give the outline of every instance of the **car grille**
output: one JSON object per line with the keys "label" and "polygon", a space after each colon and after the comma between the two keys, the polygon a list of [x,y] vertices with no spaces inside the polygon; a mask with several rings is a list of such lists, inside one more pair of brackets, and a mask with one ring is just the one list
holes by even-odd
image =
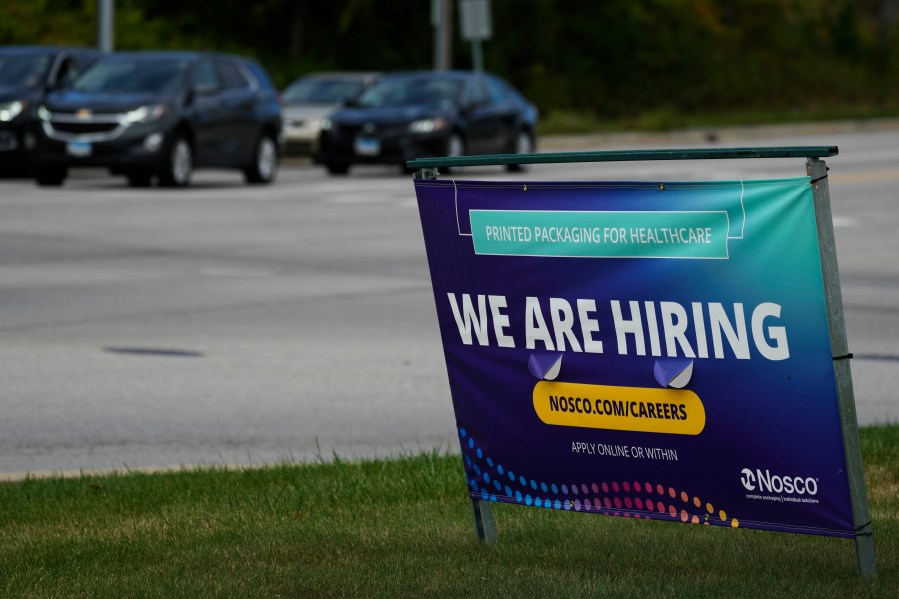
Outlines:
{"label": "car grille", "polygon": [[408,124],[390,124],[386,125],[379,125],[370,133],[363,131],[363,127],[358,125],[342,125],[335,127],[335,133],[342,137],[353,137],[357,135],[367,135],[384,139],[385,138],[400,137],[408,133]]}
{"label": "car grille", "polygon": [[361,127],[356,125],[340,125],[334,127],[334,134],[344,137],[345,136],[347,137],[356,135],[361,129]]}
{"label": "car grille", "polygon": [[45,133],[48,137],[61,141],[106,141],[117,137],[127,128],[120,119],[120,115],[114,114],[103,114],[82,118],[64,113],[55,113],[50,121],[44,121],[42,125]]}
{"label": "car grille", "polygon": [[79,135],[111,132],[119,126],[118,123],[60,122],[54,122],[50,125],[58,132]]}

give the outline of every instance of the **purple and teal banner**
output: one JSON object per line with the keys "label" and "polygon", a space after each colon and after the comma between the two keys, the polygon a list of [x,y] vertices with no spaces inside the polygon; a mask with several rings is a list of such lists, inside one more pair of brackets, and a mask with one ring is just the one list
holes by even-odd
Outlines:
{"label": "purple and teal banner", "polygon": [[831,353],[811,186],[808,178],[761,181],[646,183],[415,181],[418,201],[469,491],[472,498],[553,509],[702,524],[855,537]]}

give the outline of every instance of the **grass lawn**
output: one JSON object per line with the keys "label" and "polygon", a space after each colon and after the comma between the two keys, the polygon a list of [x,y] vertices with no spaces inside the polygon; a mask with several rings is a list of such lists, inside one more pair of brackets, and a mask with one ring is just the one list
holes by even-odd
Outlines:
{"label": "grass lawn", "polygon": [[157,474],[129,474],[0,484],[0,596],[37,598],[176,597],[577,597],[881,597],[895,599],[899,594],[899,425],[863,428],[862,440],[878,561],[878,576],[868,583],[857,578],[853,542],[841,539],[634,520],[507,505],[493,505],[499,540],[492,547],[477,544],[459,456],[434,453],[383,461],[290,465],[239,471],[216,469]]}

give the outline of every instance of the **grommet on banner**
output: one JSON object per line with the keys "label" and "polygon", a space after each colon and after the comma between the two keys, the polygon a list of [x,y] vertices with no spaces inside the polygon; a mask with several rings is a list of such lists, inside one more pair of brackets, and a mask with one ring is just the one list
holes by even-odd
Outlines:
{"label": "grommet on banner", "polygon": [[526,184],[524,185],[523,186],[523,191],[526,192],[528,191],[528,188]]}
{"label": "grommet on banner", "polygon": [[663,183],[659,183],[659,185],[658,187],[660,191],[664,191],[665,189],[665,187]]}

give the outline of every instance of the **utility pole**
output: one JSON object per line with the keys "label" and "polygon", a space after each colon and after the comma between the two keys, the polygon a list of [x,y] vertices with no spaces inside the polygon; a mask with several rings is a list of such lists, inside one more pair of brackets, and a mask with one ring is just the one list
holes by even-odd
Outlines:
{"label": "utility pole", "polygon": [[452,68],[452,0],[431,0],[431,23],[434,30],[434,59],[433,66],[434,70],[448,70]]}
{"label": "utility pole", "polygon": [[112,52],[114,48],[114,0],[97,0],[97,46],[100,51],[105,52]]}

